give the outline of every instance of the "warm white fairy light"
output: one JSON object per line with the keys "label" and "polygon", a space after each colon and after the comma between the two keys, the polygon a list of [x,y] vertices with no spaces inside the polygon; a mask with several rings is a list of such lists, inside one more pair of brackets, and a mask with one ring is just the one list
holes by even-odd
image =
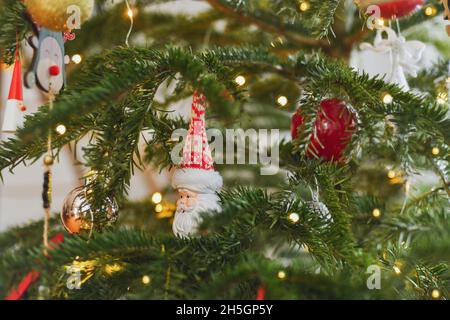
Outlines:
{"label": "warm white fairy light", "polygon": [[382,98],[383,103],[387,104],[391,104],[393,102],[393,98],[392,95],[388,94],[390,93],[385,93]]}
{"label": "warm white fairy light", "polygon": [[234,80],[235,83],[239,86],[243,86],[246,82],[246,80],[244,76],[240,75],[238,75]]}
{"label": "warm white fairy light", "polygon": [[310,8],[310,6],[309,2],[305,1],[301,1],[299,5],[300,12],[301,11],[303,12],[306,11]]}
{"label": "warm white fairy light", "polygon": [[280,270],[277,275],[278,278],[281,279],[285,279],[286,277],[286,272],[282,270]]}
{"label": "warm white fairy light", "polygon": [[62,124],[61,124],[57,126],[55,130],[56,130],[56,132],[60,135],[62,135],[66,133],[66,127]]}
{"label": "warm white fairy light", "polygon": [[159,204],[162,200],[162,194],[160,192],[157,192],[153,193],[151,200],[154,204]]}
{"label": "warm white fairy light", "polygon": [[393,170],[389,170],[387,174],[388,178],[391,179],[395,178],[396,176],[396,172]]}
{"label": "warm white fairy light", "polygon": [[157,204],[155,207],[155,212],[159,213],[163,211],[164,208],[162,204]]}
{"label": "warm white fairy light", "polygon": [[437,11],[436,7],[435,7],[431,5],[427,7],[426,7],[424,11],[424,14],[427,16],[432,16],[436,15]]}
{"label": "warm white fairy light", "polygon": [[77,54],[74,54],[76,55],[73,55],[71,59],[73,63],[74,62],[76,64],[77,64],[81,63],[82,59],[81,55]]}
{"label": "warm white fairy light", "polygon": [[134,17],[135,15],[135,10],[134,10],[130,8],[131,9],[127,9],[126,13],[127,15],[130,19]]}
{"label": "warm white fairy light", "polygon": [[381,210],[377,208],[373,209],[372,213],[373,217],[378,218],[381,216]]}
{"label": "warm white fairy light", "polygon": [[431,151],[432,154],[436,156],[437,155],[441,152],[440,151],[438,147],[433,147]]}
{"label": "warm white fairy light", "polygon": [[278,97],[276,101],[277,101],[277,104],[283,107],[287,105],[288,101],[287,97],[282,95]]}
{"label": "warm white fairy light", "polygon": [[296,223],[298,222],[300,217],[299,216],[298,214],[294,212],[295,213],[290,213],[289,215],[289,219],[292,223]]}
{"label": "warm white fairy light", "polygon": [[433,289],[431,293],[431,297],[434,299],[439,299],[441,295],[440,291],[437,289]]}
{"label": "warm white fairy light", "polygon": [[144,285],[148,285],[151,281],[151,280],[150,276],[146,275],[145,274],[142,278],[142,282]]}

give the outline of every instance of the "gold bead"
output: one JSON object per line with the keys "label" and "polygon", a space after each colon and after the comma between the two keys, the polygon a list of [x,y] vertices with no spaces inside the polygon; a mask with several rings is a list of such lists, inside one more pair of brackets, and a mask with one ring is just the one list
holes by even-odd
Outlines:
{"label": "gold bead", "polygon": [[46,166],[50,166],[53,165],[54,161],[53,157],[50,155],[45,155],[43,161]]}

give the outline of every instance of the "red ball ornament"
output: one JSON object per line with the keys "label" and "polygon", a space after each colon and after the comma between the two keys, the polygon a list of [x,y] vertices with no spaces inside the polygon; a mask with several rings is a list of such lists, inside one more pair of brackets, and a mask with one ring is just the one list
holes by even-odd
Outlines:
{"label": "red ball ornament", "polygon": [[[318,110],[310,142],[307,147],[306,154],[311,157],[320,158],[329,161],[341,161],[343,152],[350,140],[356,128],[356,120],[355,116],[346,105],[345,102],[338,99],[328,99],[322,101]],[[303,118],[300,114],[299,110],[292,116],[291,123],[291,133],[292,139],[296,139],[299,135],[298,131],[298,127],[303,124]]]}
{"label": "red ball ornament", "polygon": [[400,18],[410,14],[420,7],[424,4],[425,0],[358,0],[357,2],[360,8],[365,9],[371,5],[377,5],[380,9],[380,17],[386,19],[391,19],[395,17]]}

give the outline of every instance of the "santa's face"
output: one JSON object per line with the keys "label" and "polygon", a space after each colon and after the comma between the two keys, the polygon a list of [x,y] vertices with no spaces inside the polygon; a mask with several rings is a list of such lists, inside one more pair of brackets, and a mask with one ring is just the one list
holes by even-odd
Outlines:
{"label": "santa's face", "polygon": [[179,197],[179,198],[176,203],[177,207],[177,212],[183,213],[187,213],[192,212],[195,208],[198,202],[198,194],[189,190],[185,189],[178,189]]}

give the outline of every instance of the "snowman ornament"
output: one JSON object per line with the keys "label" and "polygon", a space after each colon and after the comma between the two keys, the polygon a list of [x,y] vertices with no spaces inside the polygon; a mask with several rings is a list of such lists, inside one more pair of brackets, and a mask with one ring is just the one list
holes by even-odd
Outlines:
{"label": "snowman ornament", "polygon": [[30,68],[25,77],[25,84],[28,88],[32,88],[37,85],[42,91],[54,94],[58,93],[63,89],[65,82],[65,74],[64,70],[65,62],[64,38],[62,32],[57,32],[41,27],[35,26],[35,35],[32,36],[27,40],[34,50],[33,60]]}

